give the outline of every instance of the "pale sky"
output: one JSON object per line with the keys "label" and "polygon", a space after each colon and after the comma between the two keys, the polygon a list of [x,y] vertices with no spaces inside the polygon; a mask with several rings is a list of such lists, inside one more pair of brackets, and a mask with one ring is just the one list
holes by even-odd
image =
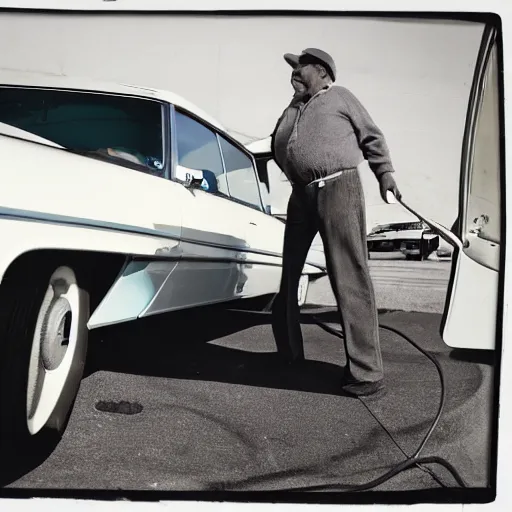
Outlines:
{"label": "pale sky", "polygon": [[[195,103],[231,130],[262,138],[270,134],[278,117],[291,98],[290,69],[281,56],[288,51],[297,53],[309,46],[321,48],[334,56],[338,70],[338,83],[348,88],[360,99],[384,133],[391,151],[398,184],[408,204],[421,213],[450,227],[456,215],[462,138],[471,80],[483,26],[457,22],[431,21],[381,20],[334,17],[237,17],[104,15],[99,16],[0,13],[0,46],[10,49],[0,53],[0,67],[62,73],[168,89]],[[361,172],[366,195],[368,226],[410,217],[398,206],[385,205],[379,198],[377,183],[367,166]],[[287,185],[277,182],[274,186],[273,200],[285,208],[287,196]]]}

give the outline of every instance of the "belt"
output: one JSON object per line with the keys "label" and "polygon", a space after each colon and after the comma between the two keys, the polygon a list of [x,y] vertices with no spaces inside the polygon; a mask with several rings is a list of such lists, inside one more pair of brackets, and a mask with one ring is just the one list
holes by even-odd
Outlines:
{"label": "belt", "polygon": [[325,186],[325,182],[329,180],[333,179],[339,176],[343,173],[352,169],[345,169],[331,174],[325,177],[314,180],[307,184],[306,187],[309,187],[315,184],[318,184],[318,188],[321,188]]}

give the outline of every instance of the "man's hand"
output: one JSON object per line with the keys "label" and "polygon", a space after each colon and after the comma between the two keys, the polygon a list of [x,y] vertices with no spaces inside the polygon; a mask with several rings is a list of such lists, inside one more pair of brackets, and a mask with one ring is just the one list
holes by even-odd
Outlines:
{"label": "man's hand", "polygon": [[386,203],[387,201],[386,195],[387,191],[391,191],[399,201],[401,198],[401,194],[397,186],[393,176],[391,172],[386,172],[380,176],[379,180],[380,192],[381,196]]}

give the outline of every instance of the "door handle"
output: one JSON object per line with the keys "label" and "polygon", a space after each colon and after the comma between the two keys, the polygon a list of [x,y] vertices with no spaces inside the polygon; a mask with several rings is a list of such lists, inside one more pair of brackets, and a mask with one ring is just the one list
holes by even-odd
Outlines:
{"label": "door handle", "polygon": [[248,223],[253,226],[257,226],[257,224],[251,221]]}

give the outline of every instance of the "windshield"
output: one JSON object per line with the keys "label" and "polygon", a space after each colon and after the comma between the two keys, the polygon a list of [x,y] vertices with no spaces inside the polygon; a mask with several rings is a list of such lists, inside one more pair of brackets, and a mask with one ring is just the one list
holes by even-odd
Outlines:
{"label": "windshield", "polygon": [[102,94],[69,91],[8,87],[0,87],[0,122],[16,127],[58,144],[71,151],[107,159],[157,175],[163,175],[164,159],[162,128],[162,108],[159,103],[143,99]]}

